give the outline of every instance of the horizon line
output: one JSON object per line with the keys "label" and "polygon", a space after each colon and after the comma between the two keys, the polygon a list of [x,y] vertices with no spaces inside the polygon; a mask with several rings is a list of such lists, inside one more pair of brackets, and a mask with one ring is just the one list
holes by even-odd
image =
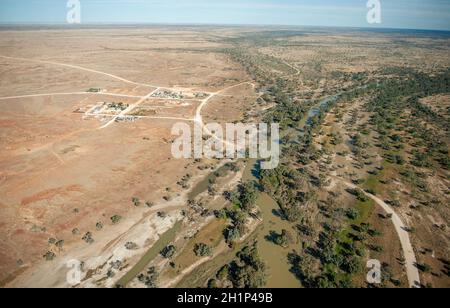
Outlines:
{"label": "horizon line", "polygon": [[89,22],[78,24],[71,24],[63,22],[17,22],[0,22],[0,27],[40,27],[44,26],[51,27],[60,27],[64,26],[68,28],[77,28],[101,26],[105,27],[124,26],[204,26],[227,27],[281,27],[302,28],[300,27],[309,28],[322,28],[331,29],[335,28],[340,29],[353,29],[376,30],[399,30],[441,32],[450,32],[450,29],[446,30],[444,29],[422,28],[392,27],[388,27],[368,26],[364,27],[358,26],[346,26],[312,25],[275,24],[250,24],[228,23],[204,23],[200,22],[196,23],[187,23],[143,22],[106,22],[102,23],[96,22]]}

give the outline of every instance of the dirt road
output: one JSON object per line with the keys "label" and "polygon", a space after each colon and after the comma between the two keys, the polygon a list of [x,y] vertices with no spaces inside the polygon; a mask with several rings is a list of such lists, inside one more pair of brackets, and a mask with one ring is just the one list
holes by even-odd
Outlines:
{"label": "dirt road", "polygon": [[132,81],[116,75],[100,71],[91,69],[76,65],[69,64],[43,60],[26,58],[12,57],[0,55],[0,58],[8,59],[13,60],[31,62],[36,63],[53,65],[58,66],[70,68],[84,71],[92,73],[97,74],[103,75],[129,84],[138,85],[136,86],[153,87],[158,87],[156,86]]}
{"label": "dirt road", "polygon": [[[362,190],[366,196],[370,198],[378,204],[388,214],[392,215],[392,221],[400,240],[403,252],[409,285],[412,288],[420,288],[420,278],[418,269],[416,265],[417,263],[416,257],[410,240],[409,234],[406,230],[409,228],[403,223],[401,219],[396,213],[389,205],[379,198],[373,195]],[[339,177],[334,176],[332,177],[342,183],[349,188],[354,189],[361,189],[353,184]]]}
{"label": "dirt road", "polygon": [[36,94],[24,95],[16,96],[0,97],[0,100],[9,100],[13,99],[30,98],[40,97],[51,96],[61,96],[82,95],[88,95],[109,96],[115,97],[136,98],[141,98],[142,96],[133,95],[119,94],[103,92],[68,92],[66,93],[48,93]]}

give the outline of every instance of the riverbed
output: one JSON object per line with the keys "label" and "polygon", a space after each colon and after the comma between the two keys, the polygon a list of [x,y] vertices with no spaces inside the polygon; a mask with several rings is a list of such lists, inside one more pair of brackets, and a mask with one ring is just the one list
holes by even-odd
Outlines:
{"label": "riverbed", "polygon": [[182,221],[177,221],[173,227],[160,236],[156,243],[151,247],[139,261],[138,263],[137,263],[115,284],[122,287],[126,287],[130,281],[139,275],[154,258],[156,258],[163,248],[173,242],[182,225]]}
{"label": "riverbed", "polygon": [[[300,287],[300,283],[290,271],[290,266],[288,260],[288,253],[297,248],[299,244],[295,243],[286,248],[280,246],[275,244],[266,238],[272,231],[280,235],[283,229],[288,231],[293,235],[297,234],[290,223],[282,218],[279,214],[279,207],[276,201],[271,198],[267,193],[261,192],[255,204],[259,207],[263,221],[262,225],[256,230],[256,236],[259,255],[266,264],[267,270],[267,282],[266,287],[271,288],[296,288]],[[256,160],[250,160],[244,172],[243,181],[256,181],[255,172],[253,172],[257,166]]]}

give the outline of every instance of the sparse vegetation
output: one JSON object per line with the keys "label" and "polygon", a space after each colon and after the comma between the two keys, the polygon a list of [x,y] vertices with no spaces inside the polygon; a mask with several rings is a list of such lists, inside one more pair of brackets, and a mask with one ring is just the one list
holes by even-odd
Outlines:
{"label": "sparse vegetation", "polygon": [[50,251],[48,251],[44,254],[43,258],[47,261],[51,261],[55,259],[56,258],[56,254]]}
{"label": "sparse vegetation", "polygon": [[91,232],[87,232],[82,238],[82,240],[89,244],[95,243],[94,242],[94,240],[92,236],[93,236]]}

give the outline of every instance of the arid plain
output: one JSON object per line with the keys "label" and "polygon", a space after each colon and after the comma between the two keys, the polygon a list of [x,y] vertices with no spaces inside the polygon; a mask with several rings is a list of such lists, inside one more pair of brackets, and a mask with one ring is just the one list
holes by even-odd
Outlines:
{"label": "arid plain", "polygon": [[[0,46],[1,80],[0,95],[1,121],[1,241],[0,262],[3,284],[11,282],[21,273],[27,278],[16,283],[25,286],[65,285],[65,262],[71,259],[81,259],[105,256],[103,263],[119,252],[113,250],[130,240],[136,241],[132,234],[137,226],[149,224],[148,229],[140,234],[142,246],[140,251],[126,253],[137,256],[174,222],[186,200],[185,191],[175,183],[188,172],[197,177],[202,174],[193,161],[171,159],[171,129],[174,122],[185,121],[191,124],[201,100],[216,92],[226,90],[223,95],[232,98],[234,90],[244,97],[254,95],[254,89],[239,84],[250,80],[245,72],[223,55],[210,51],[220,46],[203,30],[149,29],[127,29],[61,30],[2,31]],[[89,113],[94,107],[119,102],[131,106],[139,102],[128,114],[147,114],[134,120],[114,121],[120,109],[107,110],[112,114]],[[227,113],[230,119],[239,120],[241,111],[245,104],[236,99],[226,106],[214,103],[222,96],[220,92],[212,99],[210,116]],[[42,257],[47,251],[63,256],[49,273]],[[163,209],[167,212],[166,223],[158,221],[155,214]],[[52,248],[49,239],[64,240],[63,247]],[[138,198],[152,206],[135,207],[132,198]],[[94,243],[88,245],[81,238],[90,231]],[[44,263],[44,270],[33,273],[35,263]],[[161,87],[162,96],[144,97]],[[113,224],[112,216],[121,216],[123,221]],[[234,105],[239,106],[234,113],[229,109]],[[164,90],[177,93],[164,96]]]}
{"label": "arid plain", "polygon": [[[308,28],[246,27],[131,26],[127,27],[47,28],[1,28],[0,46],[0,285],[8,287],[178,287],[450,287],[449,222],[449,67],[450,35],[446,32]],[[278,122],[281,128],[281,163],[275,170],[259,171],[254,160],[174,159],[171,152],[173,123]],[[375,259],[382,263],[382,282],[368,283],[366,263]],[[83,275],[78,283],[71,282],[70,275],[74,259]]]}

